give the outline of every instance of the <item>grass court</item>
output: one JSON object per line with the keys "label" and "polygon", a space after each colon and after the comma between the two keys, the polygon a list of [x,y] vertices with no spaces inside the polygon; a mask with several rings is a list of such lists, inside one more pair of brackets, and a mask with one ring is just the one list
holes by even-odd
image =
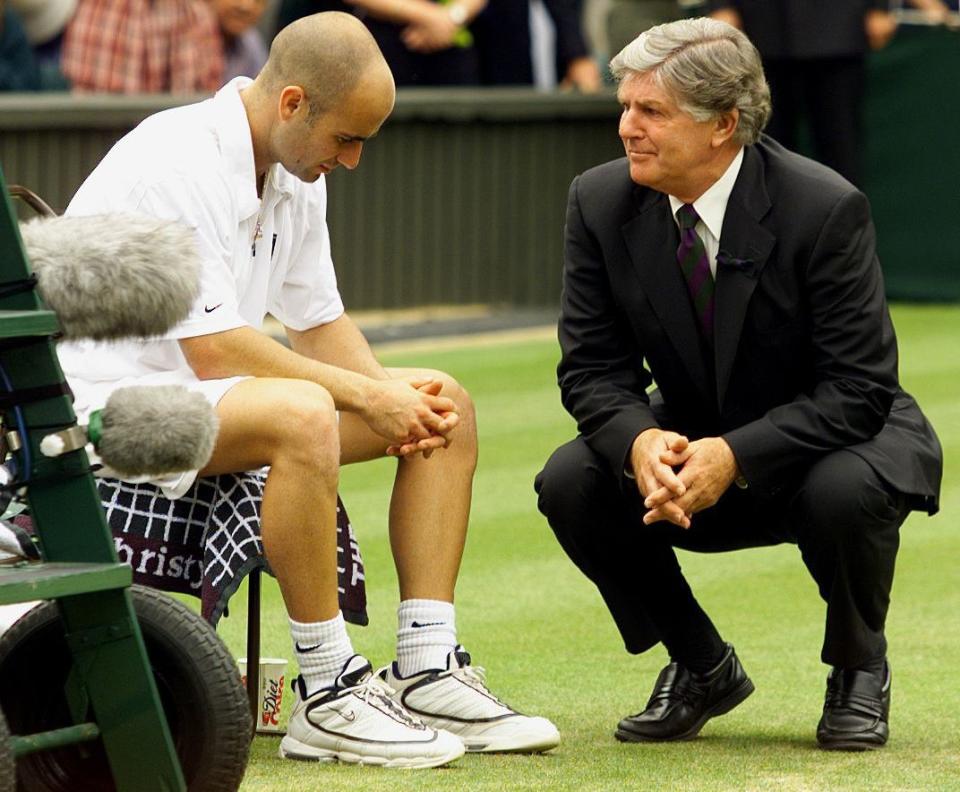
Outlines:
{"label": "grass court", "polygon": [[[940,515],[913,514],[904,526],[887,632],[894,675],[890,743],[885,750],[867,754],[824,753],[814,747],[827,670],[819,661],[824,608],[794,546],[784,546],[711,556],[681,553],[681,562],[696,593],[726,639],[732,642],[758,690],[734,712],[708,723],[697,740],[670,744],[620,744],[612,738],[619,717],[642,709],[666,656],[661,647],[639,657],[628,656],[595,588],[569,562],[536,509],[532,479],[551,451],[574,434],[573,422],[561,408],[553,371],[560,352],[553,337],[506,341],[439,343],[413,351],[382,351],[381,357],[388,365],[426,365],[447,370],[470,389],[479,413],[480,452],[472,521],[457,594],[458,634],[478,665],[486,666],[491,688],[519,710],[552,718],[564,738],[556,752],[542,756],[467,756],[445,769],[408,772],[281,761],[276,754],[279,737],[257,736],[242,789],[256,792],[415,790],[625,790],[818,790],[960,790],[960,571],[960,535],[956,528],[960,481],[951,464],[960,451],[960,306],[893,306],[900,345],[902,384],[916,397],[939,433],[947,461]],[[378,666],[393,659],[397,586],[388,547],[386,517],[393,462],[387,460],[344,469],[341,491],[359,538],[366,566],[370,627],[350,629],[356,648]],[[275,581],[264,580],[262,655],[292,657],[287,622]],[[236,657],[244,654],[245,591],[232,600],[233,617],[222,620],[220,631]],[[285,691],[285,718],[293,696]]]}

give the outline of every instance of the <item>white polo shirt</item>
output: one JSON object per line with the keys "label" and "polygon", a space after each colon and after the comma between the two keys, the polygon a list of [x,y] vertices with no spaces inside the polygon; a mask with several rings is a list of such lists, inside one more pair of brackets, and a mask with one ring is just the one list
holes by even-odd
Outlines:
{"label": "white polo shirt", "polygon": [[252,81],[241,76],[227,84],[211,100],[154,114],[122,139],[112,149],[79,189],[65,213],[74,216],[118,212],[136,212],[180,222],[193,229],[202,263],[200,295],[187,319],[159,339],[102,343],[87,341],[63,343],[57,348],[61,364],[76,397],[75,408],[81,419],[104,405],[113,389],[129,385],[180,384],[203,393],[214,405],[240,378],[199,381],[181,352],[177,339],[221,332],[243,326],[260,328],[267,312],[297,331],[335,321],[344,311],[337,287],[326,223],[326,192],[323,177],[311,185],[300,181],[278,164],[271,167],[265,178],[262,199],[257,195],[251,133],[239,92]]}

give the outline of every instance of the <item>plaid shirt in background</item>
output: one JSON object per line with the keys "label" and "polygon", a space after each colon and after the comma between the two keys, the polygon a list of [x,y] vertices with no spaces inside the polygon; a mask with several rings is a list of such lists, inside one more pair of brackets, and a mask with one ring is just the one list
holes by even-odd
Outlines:
{"label": "plaid shirt in background", "polygon": [[118,93],[188,93],[214,91],[220,87],[223,74],[223,45],[215,15],[208,3],[203,0],[80,0],[75,14],[66,30],[62,54],[62,69],[76,90]]}

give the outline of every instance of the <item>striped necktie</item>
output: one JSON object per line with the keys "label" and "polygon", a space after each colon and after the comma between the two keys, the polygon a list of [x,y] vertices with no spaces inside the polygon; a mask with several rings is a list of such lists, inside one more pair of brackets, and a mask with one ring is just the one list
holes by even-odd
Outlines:
{"label": "striped necktie", "polygon": [[676,212],[680,230],[680,244],[677,250],[677,258],[684,276],[701,330],[705,339],[711,344],[713,340],[714,302],[715,283],[710,268],[710,262],[703,242],[694,227],[700,218],[692,204],[685,204]]}

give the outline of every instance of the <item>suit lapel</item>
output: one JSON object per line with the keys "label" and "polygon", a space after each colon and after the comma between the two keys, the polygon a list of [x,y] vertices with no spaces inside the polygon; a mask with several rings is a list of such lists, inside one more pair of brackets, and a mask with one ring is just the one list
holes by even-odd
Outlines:
{"label": "suit lapel", "polygon": [[714,333],[717,398],[721,410],[735,359],[747,308],[762,271],[776,242],[776,237],[759,223],[769,210],[771,204],[766,188],[763,163],[760,155],[752,145],[745,148],[743,163],[729,200],[724,217],[717,260]]}
{"label": "suit lapel", "polygon": [[638,189],[633,192],[639,209],[637,215],[622,227],[622,232],[635,272],[658,319],[696,386],[712,401],[712,384],[703,361],[702,344],[685,283],[676,259],[676,249],[679,243],[678,233],[670,213],[669,201],[663,193]]}

